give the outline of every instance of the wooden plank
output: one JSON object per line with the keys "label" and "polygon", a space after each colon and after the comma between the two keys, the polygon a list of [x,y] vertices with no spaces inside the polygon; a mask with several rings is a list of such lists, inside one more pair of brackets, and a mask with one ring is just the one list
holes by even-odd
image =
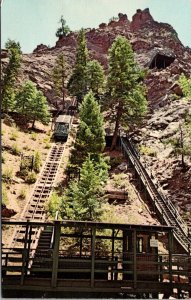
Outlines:
{"label": "wooden plank", "polygon": [[94,277],[95,261],[95,238],[96,234],[96,230],[95,226],[92,230],[92,234],[91,247],[91,256],[92,254],[91,263],[91,287],[94,287]]}
{"label": "wooden plank", "polygon": [[56,287],[57,280],[58,266],[59,245],[60,241],[60,234],[61,230],[60,221],[55,221],[55,236],[53,252],[53,261],[52,274],[52,278],[51,285],[52,287]]}
{"label": "wooden plank", "polygon": [[134,277],[133,275],[134,281],[134,288],[138,287],[137,286],[137,261],[136,254],[137,240],[137,236],[136,229],[134,229],[133,232],[133,269]]}

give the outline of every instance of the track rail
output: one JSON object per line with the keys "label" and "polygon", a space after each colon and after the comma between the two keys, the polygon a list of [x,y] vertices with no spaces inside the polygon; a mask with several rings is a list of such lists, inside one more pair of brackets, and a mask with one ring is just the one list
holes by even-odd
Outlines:
{"label": "track rail", "polygon": [[[48,156],[39,176],[39,177],[34,187],[32,194],[23,211],[20,219],[22,220],[45,221],[46,216],[45,209],[45,204],[49,198],[51,194],[56,177],[61,163],[64,150],[64,144],[54,144],[50,150]],[[12,240],[9,245],[9,248],[18,248],[23,245],[24,237],[24,231],[22,226],[17,226],[14,231]],[[34,228],[32,234],[32,244],[36,245],[41,232],[44,227],[40,228]]]}
{"label": "track rail", "polygon": [[127,156],[138,175],[149,195],[153,205],[157,210],[160,215],[162,220],[164,221],[166,225],[174,227],[174,236],[178,242],[184,249],[188,253],[191,248],[191,241],[189,237],[189,230],[187,225],[184,221],[175,207],[169,198],[165,198],[161,191],[158,190],[145,168],[142,164],[139,159],[138,154],[132,142],[127,138],[120,137],[121,147],[124,154]]}

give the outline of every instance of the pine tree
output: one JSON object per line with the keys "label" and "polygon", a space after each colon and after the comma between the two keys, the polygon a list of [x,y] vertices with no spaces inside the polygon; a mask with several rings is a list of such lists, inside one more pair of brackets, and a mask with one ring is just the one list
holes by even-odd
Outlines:
{"label": "pine tree", "polygon": [[54,89],[55,89],[57,95],[62,98],[63,109],[64,111],[65,105],[65,92],[66,86],[65,88],[66,70],[66,66],[64,56],[61,52],[56,59],[55,64],[52,71],[52,77],[54,85]]}
{"label": "pine tree", "polygon": [[11,111],[14,109],[15,101],[15,86],[16,78],[18,74],[21,63],[21,51],[20,44],[15,42],[15,41],[9,39],[5,45],[5,46],[8,51],[9,55],[9,61],[7,66],[5,70],[4,71],[4,75],[2,81],[2,110],[6,112]]}
{"label": "pine tree", "polygon": [[103,126],[103,119],[102,115],[100,111],[100,106],[95,99],[91,90],[85,97],[80,107],[80,123],[78,133],[77,131],[77,136],[72,158],[72,162],[80,165],[89,154],[97,156],[96,155],[102,152],[105,146],[105,132]]}
{"label": "pine tree", "polygon": [[103,92],[103,90],[105,82],[105,77],[103,68],[100,63],[96,60],[91,60],[93,61],[89,61],[87,65],[87,85],[89,90],[92,90],[95,96],[95,97],[99,97],[99,94]]}
{"label": "pine tree", "polygon": [[115,148],[118,134],[120,126],[124,126],[129,127],[133,124],[137,123],[141,116],[143,116],[147,108],[147,102],[145,96],[145,89],[141,81],[143,77],[143,73],[138,67],[134,59],[134,56],[132,48],[126,37],[117,37],[109,51],[109,71],[107,85],[109,92],[109,96],[107,100],[107,106],[111,108],[110,120],[114,122],[115,126],[112,143],[111,150]]}
{"label": "pine tree", "polygon": [[17,93],[15,99],[16,103],[15,107],[17,111],[18,112],[22,114],[28,116],[26,115],[31,114],[31,108],[36,96],[36,90],[35,85],[29,80],[25,82],[24,83],[20,88]]}
{"label": "pine tree", "polygon": [[37,90],[34,84],[30,81],[26,81],[22,87],[20,89],[16,95],[15,100],[16,98],[16,110],[20,113],[26,116],[28,120],[32,121],[32,127],[34,127],[35,123],[36,119],[37,120],[44,124],[48,124],[48,123],[50,119],[50,115],[48,111],[48,106],[46,98],[43,96],[42,92]]}
{"label": "pine tree", "polygon": [[58,28],[56,32],[56,37],[60,38],[66,36],[67,36],[67,35],[70,31],[70,29],[68,25],[66,25],[66,21],[64,19],[62,15],[59,22],[60,24],[61,22],[61,27]]}
{"label": "pine tree", "polygon": [[77,97],[78,101],[81,101],[87,91],[87,72],[88,52],[87,46],[86,44],[85,33],[83,29],[81,29],[79,33],[77,41],[77,45],[76,60],[73,72],[70,78],[68,83],[68,87],[69,91],[72,95]]}
{"label": "pine tree", "polygon": [[174,138],[170,138],[168,141],[172,146],[174,150],[174,154],[181,157],[181,164],[183,168],[186,166],[185,159],[185,157],[191,157],[191,114],[188,112],[186,116],[185,120],[180,123],[179,124],[179,128],[175,137]]}
{"label": "pine tree", "polygon": [[102,212],[101,208],[102,186],[101,177],[98,170],[92,160],[88,157],[82,166],[80,174],[80,178],[79,182],[72,182],[66,192],[66,195],[63,197],[60,208],[62,218],[66,218],[80,220],[96,221],[100,219]]}
{"label": "pine tree", "polygon": [[31,114],[30,116],[32,120],[32,128],[34,127],[35,123],[35,121],[39,121],[43,124],[46,125],[49,123],[50,119],[50,115],[48,109],[48,105],[46,97],[45,97],[41,91],[37,91],[36,93],[36,97],[35,98],[32,106],[31,107]]}

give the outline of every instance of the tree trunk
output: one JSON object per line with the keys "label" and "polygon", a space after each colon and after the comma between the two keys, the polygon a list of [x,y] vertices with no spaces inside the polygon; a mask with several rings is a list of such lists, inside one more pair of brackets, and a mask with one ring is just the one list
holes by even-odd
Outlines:
{"label": "tree trunk", "polygon": [[111,151],[115,149],[116,147],[117,140],[118,134],[120,123],[121,118],[122,114],[122,109],[120,105],[119,106],[117,112],[116,120],[115,124],[115,128],[113,136],[111,148],[110,149]]}
{"label": "tree trunk", "polygon": [[30,128],[34,129],[35,122],[36,120],[34,118],[32,125],[32,127]]}

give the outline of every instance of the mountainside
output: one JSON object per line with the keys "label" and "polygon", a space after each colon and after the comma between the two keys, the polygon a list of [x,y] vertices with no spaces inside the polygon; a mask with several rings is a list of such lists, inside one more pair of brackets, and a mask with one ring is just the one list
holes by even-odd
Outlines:
{"label": "mountainside", "polygon": [[[191,168],[183,173],[179,167],[179,161],[170,155],[172,152],[172,147],[164,145],[163,139],[174,135],[180,121],[185,115],[190,103],[182,100],[182,91],[176,82],[182,72],[187,75],[191,73],[191,49],[183,46],[177,35],[176,31],[169,24],[156,22],[150,14],[149,9],[142,10],[138,9],[130,22],[126,14],[119,13],[118,20],[100,24],[98,29],[86,29],[86,35],[88,48],[90,52],[90,57],[98,60],[104,67],[107,71],[107,58],[108,50],[117,35],[122,35],[129,39],[135,52],[135,56],[139,64],[144,68],[149,68],[145,80],[148,89],[149,113],[149,117],[145,127],[136,135],[135,142],[151,147],[156,154],[154,157],[145,155],[145,160],[150,170],[156,177],[165,190],[165,191],[180,208],[182,213],[188,221],[190,217],[191,201]],[[50,76],[50,72],[56,57],[59,53],[63,52],[66,58],[68,65],[68,75],[69,75],[75,62],[76,44],[78,32],[72,32],[67,36],[59,39],[56,43],[55,47],[50,48],[42,44],[37,46],[33,53],[29,54],[23,54],[23,58],[21,74],[19,78],[20,82],[28,78],[37,84],[48,99],[50,104],[57,105],[60,100],[54,95],[53,86]],[[2,63],[6,63],[7,58],[5,56]]]}

